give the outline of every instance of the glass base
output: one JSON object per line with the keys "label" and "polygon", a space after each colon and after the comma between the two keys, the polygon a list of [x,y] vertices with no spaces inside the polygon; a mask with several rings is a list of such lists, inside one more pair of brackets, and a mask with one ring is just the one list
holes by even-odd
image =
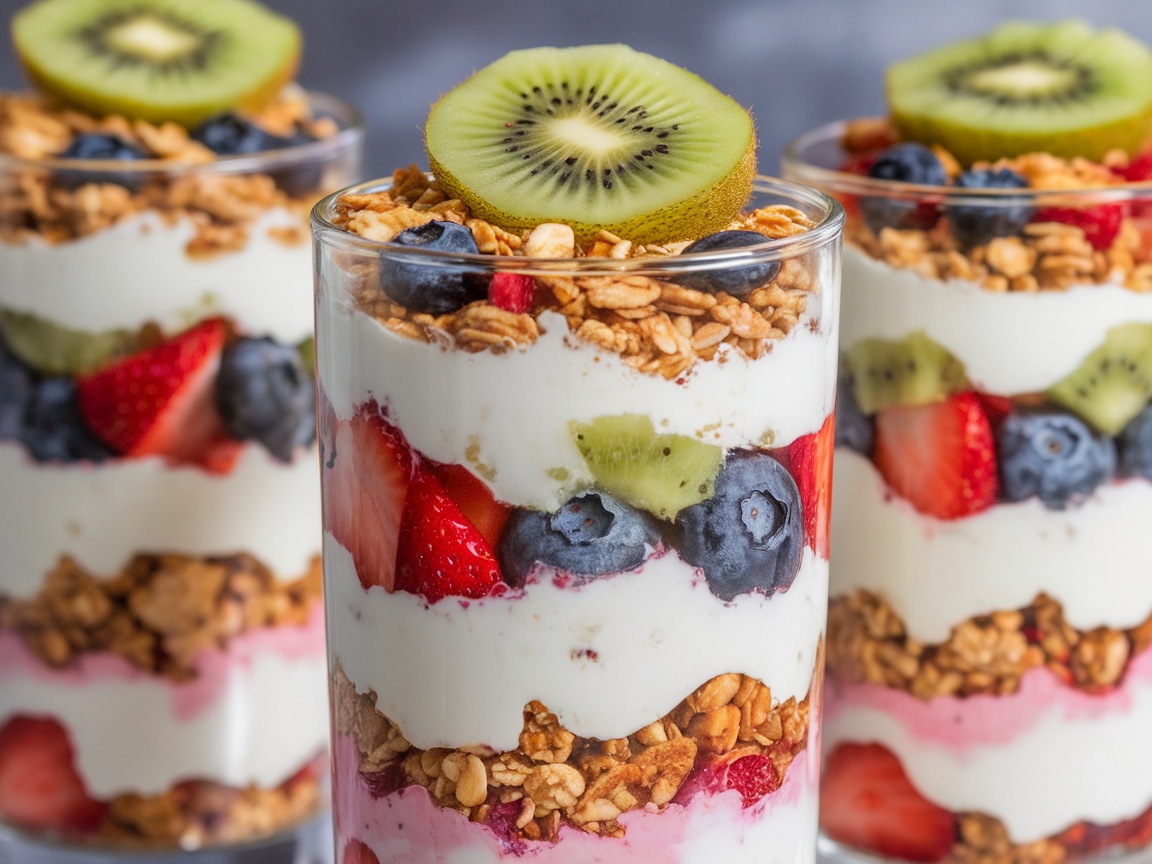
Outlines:
{"label": "glass base", "polygon": [[0,826],[0,864],[333,864],[334,848],[330,815],[325,814],[272,837],[247,843],[199,850],[116,850],[79,845],[47,842],[32,835]]}
{"label": "glass base", "polygon": [[[900,859],[884,858],[839,843],[820,832],[817,839],[816,858],[817,864],[908,864]],[[1152,864],[1152,847],[1134,851],[1118,847],[1113,850],[1092,857],[1074,859],[1075,864],[1086,864],[1086,862],[1099,862],[1109,864]]]}

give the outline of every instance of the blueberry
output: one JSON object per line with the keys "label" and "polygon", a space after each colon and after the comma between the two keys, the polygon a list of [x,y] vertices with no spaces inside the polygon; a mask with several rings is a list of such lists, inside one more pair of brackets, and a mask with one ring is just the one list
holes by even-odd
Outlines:
{"label": "blueberry", "polygon": [[35,387],[35,377],[29,368],[9,352],[5,344],[0,339],[0,440],[18,440],[28,405],[31,400]]}
{"label": "blueberry", "polygon": [[702,569],[712,592],[727,601],[740,594],[758,590],[766,594],[789,588],[799,570],[804,543],[802,505],[795,481],[781,464],[765,453],[747,450],[730,452],[717,478],[713,497],[680,512],[677,521],[681,530],[680,555],[686,562]]}
{"label": "blueberry", "polygon": [[[87,133],[76,136],[65,150],[56,155],[60,159],[134,161],[148,159],[147,154],[117,136],[110,134]],[[103,183],[119,185],[132,190],[138,189],[140,177],[129,172],[88,172],[63,170],[56,173],[56,185],[72,190],[88,183]]]}
{"label": "blueberry", "polygon": [[843,446],[853,450],[867,457],[872,457],[875,441],[875,429],[873,419],[862,412],[855,398],[853,385],[846,379],[842,379],[838,382],[835,418],[835,442],[837,446]]}
{"label": "blueberry", "polygon": [[[737,298],[744,298],[756,288],[766,284],[773,279],[780,269],[779,261],[753,263],[743,266],[714,270],[688,272],[676,277],[676,283],[692,289],[713,294],[723,291]],[[767,243],[767,238],[758,232],[743,230],[725,230],[705,236],[692,243],[683,250],[684,254],[702,252],[731,251]]]}
{"label": "blueberry", "polygon": [[1117,439],[1118,457],[1118,474],[1123,477],[1144,477],[1152,480],[1152,407],[1148,407],[1139,413],[1121,432]]}
{"label": "blueberry", "polygon": [[66,377],[49,377],[38,381],[26,410],[20,439],[36,461],[101,461],[112,457],[114,453],[88,430],[79,412],[74,381]]}
{"label": "blueberry", "polygon": [[[942,163],[930,149],[918,143],[902,143],[889,148],[880,155],[869,170],[869,177],[901,183],[935,186],[947,186],[948,178]],[[877,195],[863,195],[860,200],[861,211],[870,229],[877,234],[885,227],[904,229],[926,229],[931,227],[939,214],[934,205],[922,201]]]}
{"label": "blueberry", "polygon": [[280,345],[268,338],[241,338],[229,345],[222,354],[216,382],[216,405],[230,436],[240,441],[255,440],[261,443],[277,458],[289,462],[296,448],[311,444],[316,435],[316,400],[314,379],[305,369],[299,353],[295,348]]}
{"label": "blueberry", "polygon": [[504,579],[512,585],[521,585],[534,566],[538,563],[558,568],[577,576],[597,576],[633,570],[641,564],[659,542],[660,537],[654,517],[627,505],[605,492],[591,491],[573,497],[554,513],[520,509],[513,511],[506,524],[497,549],[497,556]]}
{"label": "blueberry", "polygon": [[[1005,196],[983,204],[949,204],[942,208],[949,221],[953,235],[961,247],[968,248],[984,244],[997,237],[1016,236],[1032,218],[1034,208],[1025,196],[1020,198]],[[995,169],[970,169],[962,173],[957,179],[954,187],[964,189],[1026,189],[1030,186],[1027,179],[1010,168]]]}
{"label": "blueberry", "polygon": [[1014,412],[1003,421],[998,436],[998,448],[1003,497],[1009,501],[1019,501],[1035,496],[1049,509],[1061,510],[1082,500],[1114,475],[1116,467],[1116,450],[1112,439],[1095,434],[1087,424],[1074,415],[1052,410]]}
{"label": "blueberry", "polygon": [[190,133],[190,137],[203,144],[219,156],[227,156],[252,154],[270,150],[280,149],[288,144],[287,140],[271,134],[260,127],[232,113],[223,113],[205,120]]}
{"label": "blueberry", "polygon": [[[380,282],[385,294],[411,311],[436,315],[449,314],[476,300],[487,297],[487,280],[457,265],[434,260],[433,256],[422,262],[406,261],[384,251],[381,262]],[[479,254],[470,229],[454,222],[433,221],[401,232],[391,242],[398,246],[461,254]]]}

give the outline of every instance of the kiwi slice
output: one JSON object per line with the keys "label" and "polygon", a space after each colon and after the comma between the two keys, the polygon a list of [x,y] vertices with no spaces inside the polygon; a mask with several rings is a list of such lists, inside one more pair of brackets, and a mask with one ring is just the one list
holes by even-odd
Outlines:
{"label": "kiwi slice", "polygon": [[895,125],[903,137],[929,145],[940,144],[965,164],[1040,151],[1068,158],[1079,156],[1097,160],[1114,147],[1136,152],[1148,137],[1152,105],[1152,50],[1116,28],[1097,31],[1081,20],[1053,23],[1007,22],[984,36],[945,46],[891,66],[886,73],[887,100]]}
{"label": "kiwi slice", "polygon": [[892,407],[929,404],[943,400],[967,387],[966,373],[962,363],[945,348],[921,331],[916,331],[900,340],[865,339],[852,346],[842,358],[858,407],[867,416]]}
{"label": "kiwi slice", "polygon": [[25,364],[43,374],[53,376],[91,373],[116,358],[134,353],[141,341],[138,333],[122,329],[92,332],[65,327],[34,315],[0,308],[0,334],[10,351]]}
{"label": "kiwi slice", "polygon": [[649,416],[635,414],[598,417],[590,423],[570,422],[569,429],[599,488],[638,508],[671,522],[682,508],[710,499],[723,458],[723,449],[684,435],[656,433]]}
{"label": "kiwi slice", "polygon": [[67,104],[96,115],[117,114],[158,123],[170,120],[189,127],[225,110],[256,111],[268,104],[294,75],[300,48],[300,35],[295,23],[249,0],[61,0],[39,0],[18,13],[12,20],[12,35],[17,55],[36,86]]}
{"label": "kiwi slice", "polygon": [[1152,324],[1130,323],[1110,328],[1104,341],[1085,358],[1077,369],[1048,390],[1047,396],[1054,402],[1072,411],[1098,430],[1109,435],[1116,435],[1147,406],[1152,396]]}
{"label": "kiwi slice", "polygon": [[566,223],[584,240],[605,229],[641,244],[695,238],[726,228],[750,195],[756,164],[756,138],[751,117],[743,107],[691,72],[621,44],[516,50],[481,70],[439,99],[430,111],[426,127],[426,145],[432,170],[445,192],[465,202],[478,217],[510,229],[528,228],[544,222]]}

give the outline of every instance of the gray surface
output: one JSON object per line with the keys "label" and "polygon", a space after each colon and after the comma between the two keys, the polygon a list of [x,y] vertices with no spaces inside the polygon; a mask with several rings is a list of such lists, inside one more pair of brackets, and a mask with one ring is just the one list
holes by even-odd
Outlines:
{"label": "gray surface", "polygon": [[[580,4],[538,0],[266,0],[267,4],[300,22],[306,37],[300,81],[357,102],[366,115],[369,131],[365,172],[376,177],[410,162],[424,163],[421,129],[429,105],[444,90],[512,48],[621,41],[693,70],[753,110],[761,140],[761,170],[776,173],[779,152],[788,139],[807,128],[851,114],[879,113],[884,109],[880,77],[886,63],[956,38],[979,34],[1004,17],[1045,19],[1080,16],[1100,25],[1116,25],[1152,43],[1152,4],[1137,0],[1025,0],[938,2],[909,0],[590,0]],[[0,88],[22,87],[23,80],[7,47],[0,56]],[[23,2],[0,0],[5,21]]]}

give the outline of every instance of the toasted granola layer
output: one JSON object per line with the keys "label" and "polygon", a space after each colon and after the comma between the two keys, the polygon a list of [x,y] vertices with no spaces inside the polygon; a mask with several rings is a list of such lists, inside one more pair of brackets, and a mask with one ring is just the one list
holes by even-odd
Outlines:
{"label": "toasted granola layer", "polygon": [[337,664],[333,678],[335,732],[353,738],[360,756],[359,771],[377,797],[416,784],[426,789],[441,807],[456,810],[476,822],[485,822],[513,808],[516,837],[529,840],[555,840],[561,824],[603,836],[625,836],[617,817],[632,809],[660,810],[674,800],[695,772],[750,756],[757,757],[776,780],[759,789],[764,794],[779,788],[792,761],[809,743],[810,704],[818,693],[774,704],[769,686],[736,672],[718,676],[701,686],[666,715],[625,738],[602,740],[574,736],[546,706],[534,701],[526,706],[517,750],[500,753],[482,745],[455,748],[414,749],[399,728],[375,708],[375,693],[359,693]]}

